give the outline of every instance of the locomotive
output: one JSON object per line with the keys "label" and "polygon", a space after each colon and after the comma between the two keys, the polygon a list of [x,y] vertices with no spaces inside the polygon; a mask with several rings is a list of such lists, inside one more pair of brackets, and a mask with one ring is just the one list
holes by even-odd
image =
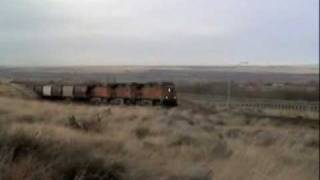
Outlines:
{"label": "locomotive", "polygon": [[34,85],[33,89],[36,94],[40,97],[46,99],[65,100],[69,100],[89,102],[94,104],[129,105],[152,105],[173,106],[177,106],[177,98],[176,94],[175,85],[170,82],[166,82],[156,83],[150,82],[152,83],[120,83],[98,84],[80,84],[74,85],[60,84],[56,84]]}

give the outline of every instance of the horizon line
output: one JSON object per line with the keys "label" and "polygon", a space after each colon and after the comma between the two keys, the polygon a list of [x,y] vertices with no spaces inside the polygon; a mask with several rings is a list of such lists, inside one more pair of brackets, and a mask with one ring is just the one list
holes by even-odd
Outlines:
{"label": "horizon line", "polygon": [[112,64],[108,65],[93,65],[87,64],[69,65],[71,64],[65,65],[0,65],[0,67],[15,68],[51,68],[70,67],[205,67],[231,67],[235,66],[244,67],[279,67],[283,66],[290,67],[312,66],[315,66],[319,68],[319,63],[314,63],[316,64],[248,64],[244,65],[234,64],[226,64],[206,65],[129,65],[131,64],[125,65],[116,65]]}

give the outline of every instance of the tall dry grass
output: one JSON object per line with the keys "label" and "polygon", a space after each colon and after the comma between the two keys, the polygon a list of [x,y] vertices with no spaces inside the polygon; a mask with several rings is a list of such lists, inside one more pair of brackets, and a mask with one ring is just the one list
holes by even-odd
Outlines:
{"label": "tall dry grass", "polygon": [[71,179],[75,180],[92,179],[155,179],[172,180],[185,179],[189,180],[234,179],[240,180],[271,179],[279,180],[300,179],[319,179],[319,130],[305,126],[299,126],[287,124],[276,124],[267,118],[250,117],[225,111],[205,111],[198,108],[183,106],[172,109],[165,109],[157,107],[88,106],[79,104],[55,103],[43,101],[17,99],[0,97],[0,179],[20,180],[25,179]]}

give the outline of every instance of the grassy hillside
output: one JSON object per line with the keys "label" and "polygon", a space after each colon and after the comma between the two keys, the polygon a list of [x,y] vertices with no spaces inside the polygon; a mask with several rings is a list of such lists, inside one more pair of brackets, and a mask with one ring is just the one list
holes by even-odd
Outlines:
{"label": "grassy hillside", "polygon": [[21,85],[15,84],[9,82],[1,81],[0,79],[0,97],[6,97],[23,98],[34,98],[36,97],[32,90],[25,87]]}
{"label": "grassy hillside", "polygon": [[4,92],[0,98],[0,179],[11,180],[63,179],[68,180],[113,180],[128,179],[139,180],[143,179],[184,180],[246,180],[250,179],[255,180],[265,179],[284,180],[319,179],[319,127],[278,121],[267,117],[250,116],[237,112],[209,109],[182,101],[178,108],[168,109],[157,107],[90,106],[81,104],[57,103],[28,99],[14,98],[7,93],[22,93],[2,84],[0,92]]}

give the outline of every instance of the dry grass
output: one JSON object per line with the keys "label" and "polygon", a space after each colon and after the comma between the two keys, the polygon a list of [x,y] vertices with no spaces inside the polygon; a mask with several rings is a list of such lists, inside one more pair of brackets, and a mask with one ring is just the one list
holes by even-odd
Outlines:
{"label": "dry grass", "polygon": [[269,109],[264,109],[266,110],[261,110],[262,113],[273,116],[291,117],[295,117],[297,118],[301,117],[314,120],[318,120],[319,122],[319,112],[313,111],[306,111],[288,110],[279,110],[273,109],[275,110]]}
{"label": "dry grass", "polygon": [[212,112],[185,106],[173,109],[168,109],[145,107],[87,106],[87,105],[56,103],[0,97],[0,179],[16,180],[53,179],[79,180],[90,179],[120,179],[207,180],[215,179],[224,180],[254,180],[267,179],[282,180],[319,179],[319,129],[295,125],[271,123],[270,119],[237,115],[224,111],[216,111]]}

